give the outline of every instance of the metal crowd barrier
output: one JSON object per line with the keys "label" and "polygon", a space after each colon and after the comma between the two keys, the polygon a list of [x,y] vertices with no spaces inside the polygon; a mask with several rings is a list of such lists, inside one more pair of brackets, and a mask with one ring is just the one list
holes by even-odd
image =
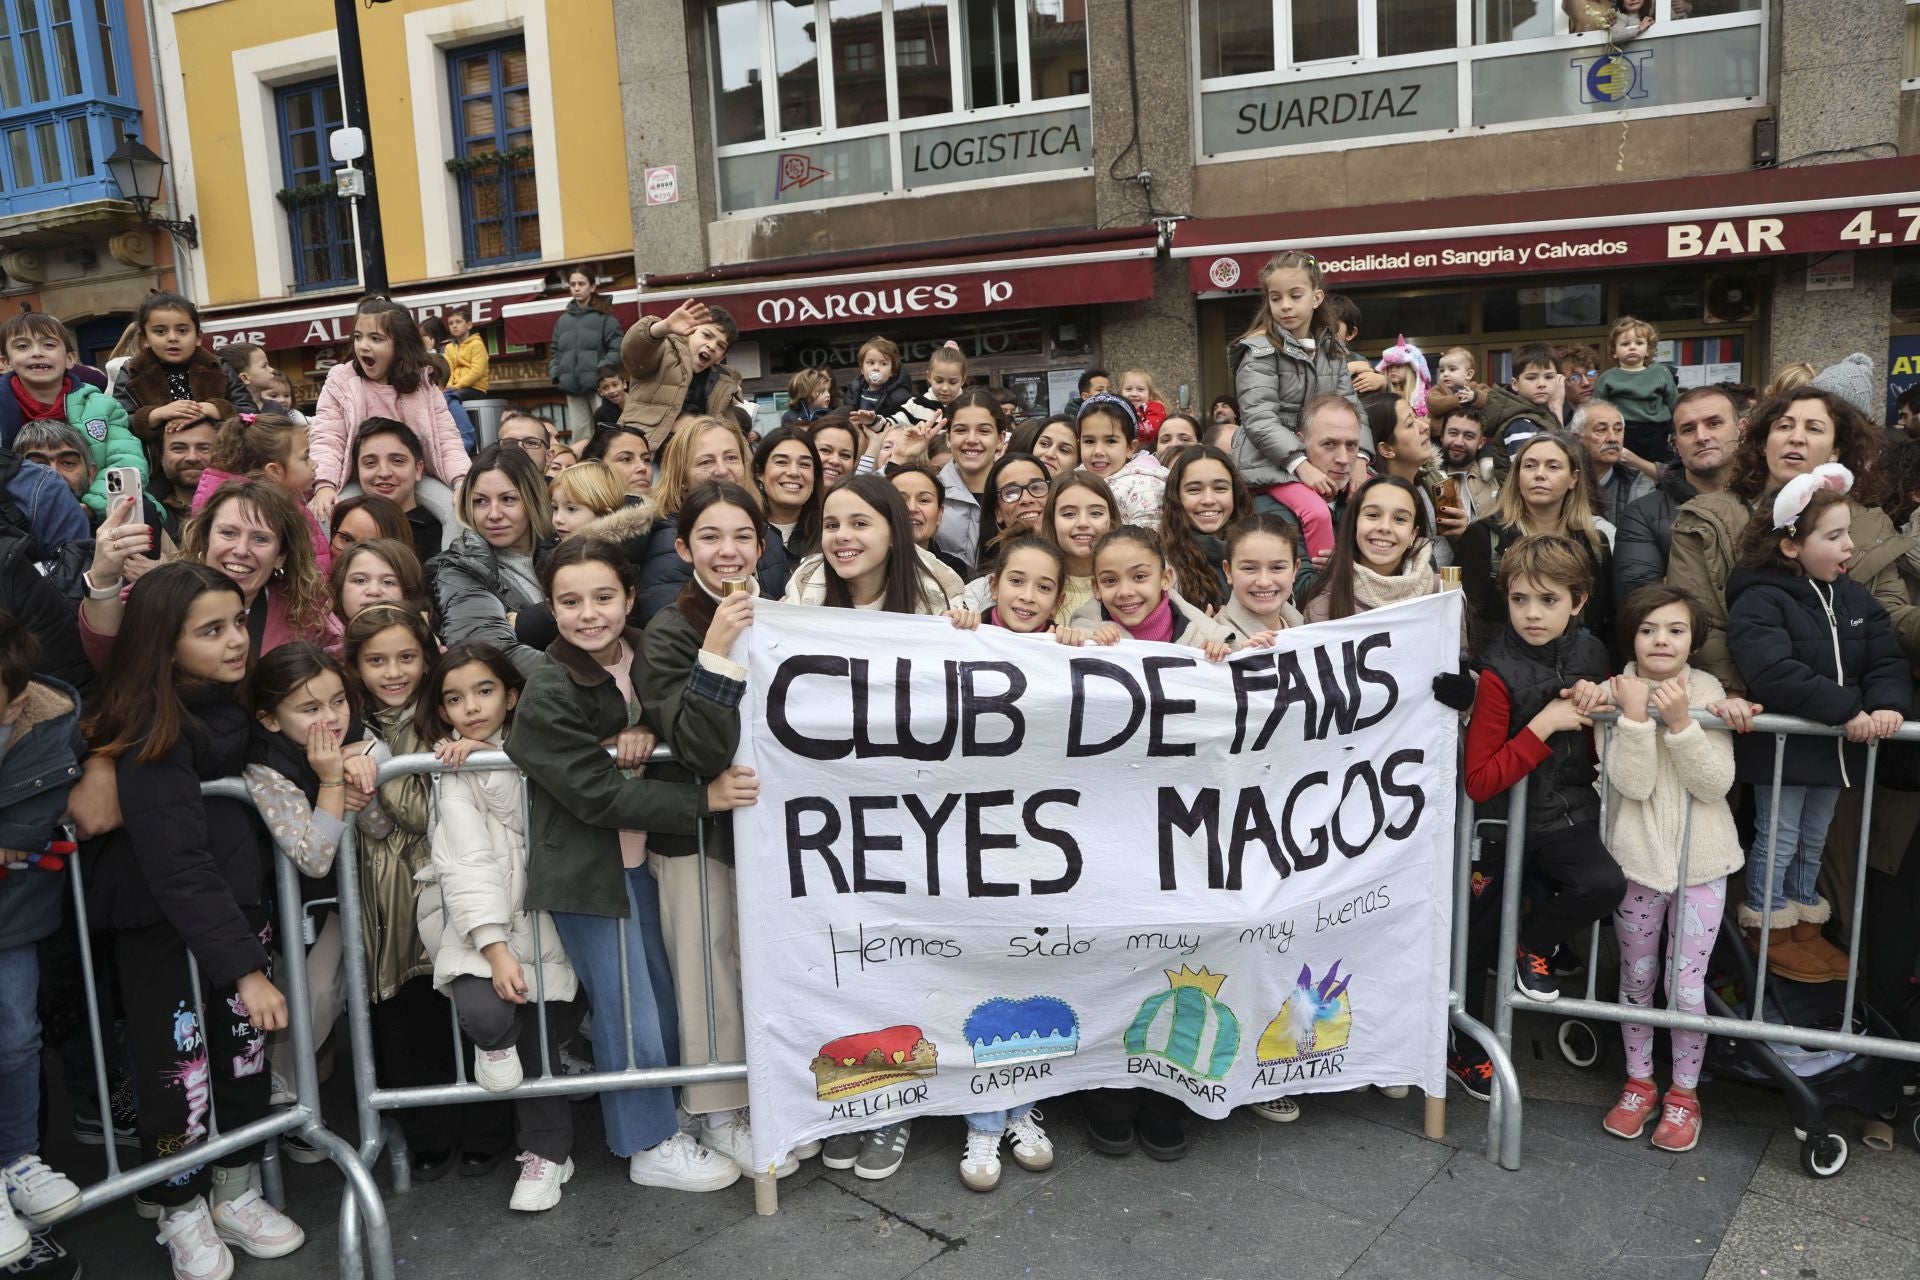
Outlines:
{"label": "metal crowd barrier", "polygon": [[[393,1280],[393,1259],[389,1227],[379,1190],[351,1144],[327,1129],[321,1117],[315,1035],[311,1023],[299,873],[290,860],[276,852],[273,861],[278,912],[277,929],[281,964],[273,976],[288,1005],[297,1102],[234,1130],[223,1132],[218,1124],[216,1091],[208,1091],[207,1139],[169,1156],[123,1170],[118,1156],[100,997],[96,978],[81,856],[69,858],[97,1102],[103,1130],[107,1177],[84,1188],[74,1214],[97,1208],[260,1143],[262,1194],[278,1208],[285,1205],[277,1139],[296,1133],[325,1155],[340,1171],[346,1184],[342,1205],[356,1205],[365,1218],[366,1238],[374,1280]],[[240,778],[204,782],[202,795],[239,801],[253,808],[252,798]],[[361,1275],[359,1236],[338,1243],[341,1273]],[[198,1023],[205,1036],[206,1018],[199,969],[189,950],[188,961]]]}
{"label": "metal crowd barrier", "polygon": [[[1597,995],[1600,922],[1590,930],[1585,997],[1562,996],[1551,1002],[1536,1002],[1515,990],[1516,949],[1519,928],[1528,779],[1523,778],[1509,792],[1496,979],[1495,1038],[1510,1059],[1514,1009],[1614,1023],[1633,1023],[1736,1039],[1843,1052],[1920,1064],[1920,1043],[1887,1036],[1793,1026],[1759,1019],[1682,1012],[1678,1007],[1678,947],[1664,964],[1667,1008],[1603,1001]],[[1842,1020],[1849,1028],[1853,1022],[1879,742],[1868,744],[1857,850]],[[1765,868],[1757,868],[1747,850],[1747,874],[1763,869],[1771,885],[1777,850],[1779,793],[1788,736],[1843,737],[1841,729],[1781,715],[1765,714],[1754,717],[1752,733],[1774,735],[1773,789]],[[1506,1115],[1490,1116],[1490,1138],[1497,1133],[1504,1168],[1517,1169],[1521,1134],[1518,1107]],[[1606,778],[1616,711],[1593,716],[1600,731],[1600,826],[1605,835],[1611,787]],[[1761,928],[1749,1008],[1762,1015],[1766,1010],[1768,929]],[[1680,849],[1678,892],[1686,887],[1691,837],[1690,806]],[[1920,722],[1909,721],[1889,741],[1920,743]],[[1695,709],[1693,719],[1710,730],[1727,730],[1724,722],[1710,712]],[[1471,819],[1463,821],[1462,864],[1471,864]],[[1720,931],[1738,927],[1731,894]],[[1463,972],[1456,955],[1456,989]]]}
{"label": "metal crowd barrier", "polygon": [[[342,968],[361,1141],[359,1159],[372,1169],[385,1149],[395,1192],[411,1191],[410,1159],[403,1132],[382,1114],[409,1108],[532,1097],[745,1081],[746,1062],[722,1062],[718,1056],[712,964],[703,961],[708,1041],[707,1063],[675,1067],[603,1069],[577,1076],[553,1073],[538,918],[534,917],[532,977],[541,1050],[541,1070],[511,1090],[494,1093],[469,1080],[458,1018],[449,1000],[455,1083],[391,1089],[379,1085],[374,1057],[369,974],[363,940],[357,833],[350,822],[335,860],[342,939]],[[439,776],[454,771],[428,752],[392,758],[378,770],[379,785],[409,775],[433,775],[437,795]],[[633,1015],[626,932],[633,924],[630,916],[622,919],[620,1033],[624,1033],[622,1057],[631,1062]],[[703,958],[711,951],[711,924],[707,894],[708,871],[701,828],[697,857]],[[344,1266],[349,1241],[358,1242],[355,1201],[346,1199],[341,1206],[343,1277],[358,1280],[360,1271]],[[473,752],[460,771],[518,770],[503,751]],[[769,1171],[755,1174],[756,1206],[763,1215],[777,1208],[776,1182]],[[610,1030],[596,1036],[596,1068],[606,1067],[607,1050],[597,1048],[614,1038]],[[612,1010],[592,1010],[596,1028],[609,1027]],[[655,763],[672,760],[670,750],[658,746],[650,758]],[[522,777],[522,814],[530,838],[532,829]]]}

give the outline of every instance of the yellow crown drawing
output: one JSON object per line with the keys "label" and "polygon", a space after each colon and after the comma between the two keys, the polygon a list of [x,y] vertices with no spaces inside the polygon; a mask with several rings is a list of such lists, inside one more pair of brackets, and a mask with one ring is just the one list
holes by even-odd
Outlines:
{"label": "yellow crown drawing", "polygon": [[1168,979],[1170,990],[1185,987],[1197,989],[1216,999],[1227,975],[1214,975],[1204,966],[1196,971],[1190,969],[1183,963],[1178,972],[1167,970],[1163,971]]}

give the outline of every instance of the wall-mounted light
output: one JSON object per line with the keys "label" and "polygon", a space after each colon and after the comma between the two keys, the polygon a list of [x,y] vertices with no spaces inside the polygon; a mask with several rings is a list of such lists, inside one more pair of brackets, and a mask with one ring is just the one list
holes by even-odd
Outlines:
{"label": "wall-mounted light", "polygon": [[182,240],[188,248],[197,248],[199,241],[196,218],[190,217],[184,221],[154,217],[152,208],[161,194],[166,161],[129,134],[106,160],[108,171],[123,197],[133,204],[142,220],[149,225],[166,230]]}

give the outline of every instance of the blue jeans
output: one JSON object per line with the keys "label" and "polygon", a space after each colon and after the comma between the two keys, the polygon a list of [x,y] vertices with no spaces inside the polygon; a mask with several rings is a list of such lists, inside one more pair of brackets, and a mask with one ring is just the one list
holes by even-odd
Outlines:
{"label": "blue jeans", "polygon": [[1747,907],[1756,912],[1782,911],[1791,906],[1812,906],[1820,900],[1816,886],[1824,843],[1840,794],[1839,787],[1783,786],[1778,790],[1779,820],[1770,885],[1767,878],[1769,834],[1774,794],[1772,785],[1756,785],[1754,789],[1756,815],[1754,844],[1747,865]]}
{"label": "blue jeans", "polygon": [[[0,1001],[0,1165],[38,1149],[40,1086],[41,1025],[37,1015],[39,976],[36,944],[0,948],[0,992],[8,993]],[[40,874],[23,868],[14,870],[15,875]]]}
{"label": "blue jeans", "polygon": [[1012,1122],[1024,1118],[1033,1111],[1035,1104],[1030,1103],[1004,1110],[969,1114],[965,1117],[969,1130],[986,1133],[1004,1133]]}
{"label": "blue jeans", "polygon": [[[594,1063],[599,1071],[610,1071],[678,1065],[679,1036],[675,995],[661,929],[657,883],[645,866],[626,870],[629,913],[625,919],[557,912],[551,916],[578,978],[583,983],[595,1011]],[[611,1151],[624,1158],[663,1143],[677,1131],[673,1091],[667,1087],[606,1092],[599,1096]],[[621,948],[627,952],[632,1014],[631,1053],[622,1053]]]}

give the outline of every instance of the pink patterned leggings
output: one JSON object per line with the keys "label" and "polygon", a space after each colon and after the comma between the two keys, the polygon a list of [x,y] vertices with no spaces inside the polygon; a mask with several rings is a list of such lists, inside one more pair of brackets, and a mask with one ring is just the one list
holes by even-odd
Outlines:
{"label": "pink patterned leggings", "polygon": [[[1726,878],[1686,888],[1677,895],[1662,893],[1630,880],[1614,920],[1620,955],[1620,993],[1623,1002],[1649,1008],[1676,945],[1679,950],[1677,985],[1679,1011],[1695,1013],[1704,1012],[1704,991],[1708,962],[1726,907]],[[1672,1084],[1689,1090],[1697,1086],[1706,1040],[1702,1034],[1676,1030],[1672,1032]],[[1652,1079],[1653,1026],[1625,1022],[1622,1027],[1629,1077]],[[1662,958],[1660,944],[1663,920],[1668,940],[1667,954]]]}

